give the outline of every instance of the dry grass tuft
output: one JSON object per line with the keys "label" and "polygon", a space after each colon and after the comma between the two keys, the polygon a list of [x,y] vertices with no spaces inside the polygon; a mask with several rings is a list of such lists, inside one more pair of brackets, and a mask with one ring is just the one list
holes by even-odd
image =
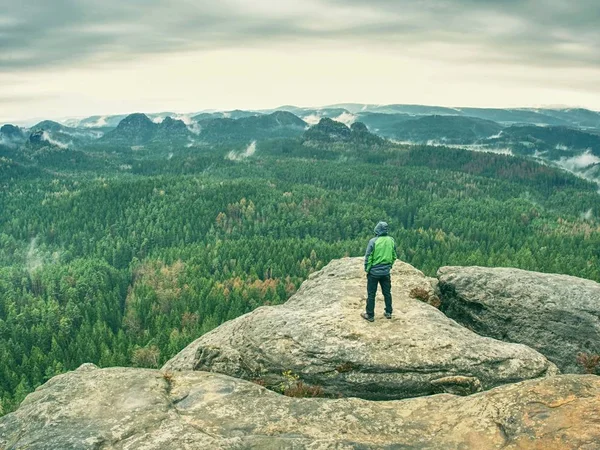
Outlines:
{"label": "dry grass tuft", "polygon": [[163,379],[166,381],[167,385],[167,392],[170,393],[172,389],[174,380],[174,375],[172,372],[166,371],[168,372],[163,372],[162,375]]}
{"label": "dry grass tuft", "polygon": [[311,386],[306,384],[301,381],[298,381],[295,386],[290,387],[284,390],[283,394],[289,397],[302,398],[309,398],[322,397],[324,396],[324,392],[321,386]]}
{"label": "dry grass tuft", "polygon": [[437,295],[431,293],[427,290],[421,287],[416,287],[411,290],[409,294],[411,298],[414,298],[437,308],[441,307],[441,302]]}
{"label": "dry grass tuft", "polygon": [[596,355],[585,353],[579,353],[577,356],[577,361],[583,368],[586,373],[590,374],[594,374],[598,373],[598,369],[600,368],[600,355]]}

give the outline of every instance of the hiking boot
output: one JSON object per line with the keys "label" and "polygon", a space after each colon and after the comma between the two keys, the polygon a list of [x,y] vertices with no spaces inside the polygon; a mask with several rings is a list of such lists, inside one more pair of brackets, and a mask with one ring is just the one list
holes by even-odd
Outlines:
{"label": "hiking boot", "polygon": [[388,319],[392,319],[392,313],[389,313],[385,312],[384,315],[385,318]]}
{"label": "hiking boot", "polygon": [[372,317],[368,316],[366,312],[365,313],[361,313],[361,317],[366,320],[370,322],[374,322],[374,317]]}

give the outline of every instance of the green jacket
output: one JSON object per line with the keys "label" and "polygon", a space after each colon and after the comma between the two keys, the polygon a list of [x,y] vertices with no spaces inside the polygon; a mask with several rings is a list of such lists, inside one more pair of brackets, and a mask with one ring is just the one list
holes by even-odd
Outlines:
{"label": "green jacket", "polygon": [[370,240],[365,255],[365,271],[375,276],[384,276],[389,275],[391,269],[394,263],[397,258],[397,254],[395,242],[392,237],[387,235],[388,227],[386,222],[379,222],[375,228],[376,237]]}

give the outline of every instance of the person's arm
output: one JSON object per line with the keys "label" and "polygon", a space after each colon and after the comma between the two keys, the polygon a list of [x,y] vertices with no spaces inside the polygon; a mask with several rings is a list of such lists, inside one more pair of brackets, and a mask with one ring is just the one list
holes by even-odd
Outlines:
{"label": "person's arm", "polygon": [[396,243],[395,244],[395,240],[393,240],[393,255],[394,261],[398,259]]}
{"label": "person's arm", "polygon": [[371,260],[371,256],[373,252],[376,238],[372,238],[369,242],[366,250],[364,264],[365,268],[365,272],[367,272],[368,273],[371,267],[372,262]]}

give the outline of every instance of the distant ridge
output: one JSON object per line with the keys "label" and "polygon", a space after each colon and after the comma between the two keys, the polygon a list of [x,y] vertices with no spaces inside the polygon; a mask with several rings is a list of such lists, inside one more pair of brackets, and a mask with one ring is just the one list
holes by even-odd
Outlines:
{"label": "distant ridge", "polygon": [[297,116],[290,112],[284,111],[277,111],[270,114],[262,115],[252,115],[236,119],[226,118],[210,118],[198,121],[198,123],[202,131],[199,136],[199,140],[211,142],[220,141],[253,140],[263,138],[286,137],[298,137],[303,133],[307,125],[307,123]]}
{"label": "distant ridge", "polygon": [[369,115],[364,122],[371,125],[382,135],[403,141],[411,141],[417,143],[426,143],[430,141],[436,141],[455,144],[473,143],[480,139],[495,135],[503,129],[501,125],[495,122],[474,117],[439,115],[410,117],[403,115],[397,121],[385,123],[380,116]]}
{"label": "distant ridge", "polygon": [[192,134],[183,121],[174,119],[168,116],[163,121],[158,124],[152,121],[149,117],[142,113],[134,113],[123,119],[114,130],[106,134],[101,140],[102,143],[133,145],[143,145],[153,141],[178,140],[187,140]]}
{"label": "distant ridge", "polygon": [[[551,108],[494,108],[456,107],[410,104],[386,104],[339,103],[322,107],[283,105],[273,109],[257,110],[236,109],[223,111],[206,110],[187,114],[164,112],[98,116],[59,121],[43,120],[26,130],[8,124],[0,134],[0,146],[13,149],[25,144],[32,135],[36,145],[62,148],[81,149],[92,145],[134,147],[164,143],[170,154],[178,145],[185,148],[219,144],[247,146],[255,140],[296,138],[304,142],[351,142],[363,145],[379,145],[382,138],[404,144],[461,146],[475,151],[490,151],[532,158],[539,162],[556,165],[587,179],[599,181],[600,173],[600,112],[582,108],[555,107]],[[355,129],[351,129],[357,122],[366,126]]]}

